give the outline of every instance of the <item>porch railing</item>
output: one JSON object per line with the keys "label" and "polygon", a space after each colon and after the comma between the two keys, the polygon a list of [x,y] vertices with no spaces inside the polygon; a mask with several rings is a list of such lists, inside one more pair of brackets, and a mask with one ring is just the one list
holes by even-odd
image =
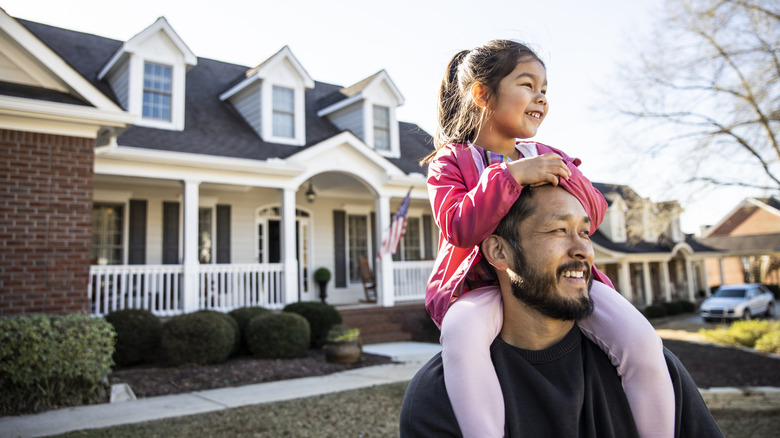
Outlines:
{"label": "porch railing", "polygon": [[181,288],[183,271],[181,265],[112,265],[108,266],[90,266],[90,280],[88,286],[88,294],[91,305],[91,314],[99,316],[105,315],[112,311],[124,309],[146,309],[159,316],[170,316],[182,313],[182,292]]}
{"label": "porch railing", "polygon": [[[172,316],[183,313],[184,291],[182,287],[183,269],[181,265],[116,265],[104,266],[92,265],[90,269],[90,277],[88,291],[92,315],[103,316],[113,311],[124,309],[146,309],[158,316]],[[282,264],[220,264],[216,265],[198,265],[198,310],[207,309],[227,311],[244,306],[260,306],[271,309],[280,309],[285,305],[282,284]]]}
{"label": "porch railing", "polygon": [[413,301],[423,301],[425,297],[425,291],[427,282],[434,265],[434,261],[406,261],[404,262],[393,262],[393,268],[394,290],[394,302],[399,303]]}
{"label": "porch railing", "polygon": [[270,309],[281,309],[285,306],[282,285],[283,272],[282,264],[260,264],[200,265],[199,276],[199,308],[226,311],[241,307],[264,307]]}

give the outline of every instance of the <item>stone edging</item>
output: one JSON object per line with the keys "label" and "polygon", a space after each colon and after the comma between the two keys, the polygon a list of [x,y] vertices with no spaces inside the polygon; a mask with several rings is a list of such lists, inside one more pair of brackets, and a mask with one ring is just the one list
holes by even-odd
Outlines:
{"label": "stone edging", "polygon": [[728,409],[756,411],[773,410],[780,410],[780,388],[772,387],[747,387],[743,388],[731,387],[719,387],[721,388],[699,389],[699,390],[705,402],[709,409]]}

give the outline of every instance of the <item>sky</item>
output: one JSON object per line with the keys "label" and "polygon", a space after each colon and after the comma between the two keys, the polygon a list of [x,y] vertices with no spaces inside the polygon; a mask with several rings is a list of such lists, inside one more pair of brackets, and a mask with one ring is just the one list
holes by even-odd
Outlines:
{"label": "sky", "polygon": [[530,44],[547,64],[549,112],[534,140],[554,146],[582,159],[581,171],[594,182],[630,185],[639,195],[657,201],[679,200],[683,207],[682,227],[685,232],[697,233],[702,225],[714,225],[747,196],[767,196],[759,191],[743,189],[712,189],[692,195],[690,190],[665,183],[663,157],[640,169],[625,165],[632,155],[616,149],[624,127],[608,113],[604,90],[615,86],[620,63],[630,56],[636,44],[648,43],[653,23],[651,19],[663,5],[663,0],[530,1],[400,0],[377,2],[366,0],[221,0],[217,2],[197,0],[0,0],[0,5],[10,16],[126,41],[163,16],[196,56],[253,67],[259,64],[287,45],[314,80],[348,87],[384,68],[403,95],[406,103],[397,109],[397,119],[418,124],[432,134],[436,121],[436,95],[445,67],[454,54],[497,38],[515,39]]}

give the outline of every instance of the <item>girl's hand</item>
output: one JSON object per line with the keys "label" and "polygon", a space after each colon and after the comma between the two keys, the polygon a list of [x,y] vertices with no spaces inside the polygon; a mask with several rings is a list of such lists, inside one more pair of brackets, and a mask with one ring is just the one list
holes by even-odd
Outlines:
{"label": "girl's hand", "polygon": [[534,157],[520,159],[507,164],[508,169],[517,182],[522,185],[534,187],[546,184],[550,184],[557,186],[560,178],[569,179],[571,173],[561,157],[554,153],[547,153]]}

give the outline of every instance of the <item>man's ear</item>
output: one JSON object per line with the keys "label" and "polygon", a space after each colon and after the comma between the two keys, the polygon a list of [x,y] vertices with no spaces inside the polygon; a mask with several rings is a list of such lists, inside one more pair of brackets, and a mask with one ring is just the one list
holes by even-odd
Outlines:
{"label": "man's ear", "polygon": [[510,257],[511,252],[509,250],[508,243],[505,239],[493,234],[484,239],[481,245],[482,252],[486,260],[499,271],[506,271],[509,267],[511,262]]}
{"label": "man's ear", "polygon": [[488,101],[487,88],[483,84],[479,82],[475,82],[471,87],[470,92],[472,99],[476,105],[483,109],[487,108],[487,99]]}

